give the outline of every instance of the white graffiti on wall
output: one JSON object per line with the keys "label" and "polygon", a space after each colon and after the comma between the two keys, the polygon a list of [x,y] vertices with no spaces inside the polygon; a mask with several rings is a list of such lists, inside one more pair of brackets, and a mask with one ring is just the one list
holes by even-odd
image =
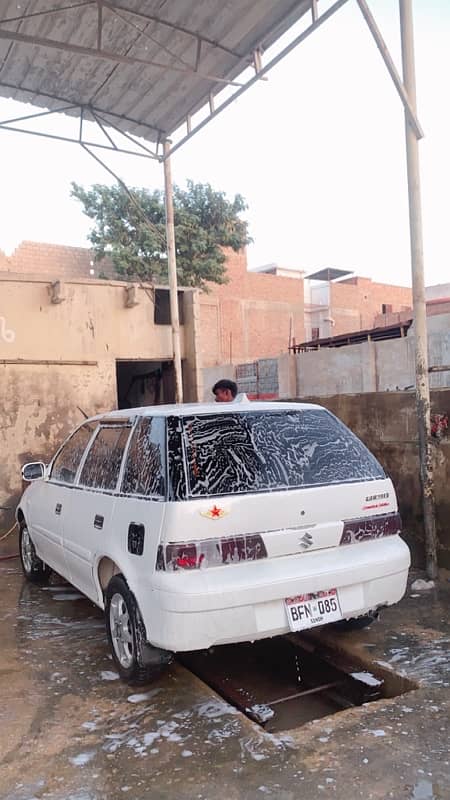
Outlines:
{"label": "white graffiti on wall", "polygon": [[8,343],[14,343],[16,334],[14,330],[7,327],[6,318],[0,315],[0,339]]}

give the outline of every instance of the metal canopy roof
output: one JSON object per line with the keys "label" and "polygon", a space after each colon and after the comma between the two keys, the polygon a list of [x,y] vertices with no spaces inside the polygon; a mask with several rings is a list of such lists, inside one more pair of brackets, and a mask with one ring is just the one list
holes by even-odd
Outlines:
{"label": "metal canopy roof", "polygon": [[328,281],[332,281],[339,278],[353,274],[352,271],[335,268],[324,268],[309,275],[307,275],[305,279],[312,280]]}
{"label": "metal canopy roof", "polygon": [[100,124],[113,125],[120,131],[158,143],[168,137],[186,121],[189,131],[191,115],[207,104],[213,111],[215,94],[228,85],[240,86],[236,79],[246,67],[253,65],[256,72],[262,67],[261,54],[314,5],[316,0],[180,0],[40,0],[3,0],[0,13],[0,95],[47,109],[96,120]]}

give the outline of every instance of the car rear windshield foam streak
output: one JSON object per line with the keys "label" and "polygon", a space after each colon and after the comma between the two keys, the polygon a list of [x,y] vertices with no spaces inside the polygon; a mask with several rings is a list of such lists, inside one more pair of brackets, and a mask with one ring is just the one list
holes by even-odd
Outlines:
{"label": "car rear windshield foam streak", "polygon": [[182,417],[182,433],[187,464],[188,482],[188,496],[198,497],[263,492],[380,479],[386,478],[382,467],[362,443],[336,418],[326,410],[306,409],[302,411],[242,412]]}

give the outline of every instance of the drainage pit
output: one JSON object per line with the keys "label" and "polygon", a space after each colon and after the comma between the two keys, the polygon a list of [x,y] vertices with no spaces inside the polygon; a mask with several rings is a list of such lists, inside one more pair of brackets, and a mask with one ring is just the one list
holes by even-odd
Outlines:
{"label": "drainage pit", "polygon": [[400,690],[393,694],[392,686],[386,692],[384,678],[375,676],[365,668],[344,662],[346,658],[337,653],[323,657],[310,642],[286,637],[279,637],[250,643],[219,646],[208,651],[200,651],[178,654],[178,661],[248,717],[272,733],[298,728],[308,722],[341,711],[415,688],[415,684],[405,685],[403,680]]}

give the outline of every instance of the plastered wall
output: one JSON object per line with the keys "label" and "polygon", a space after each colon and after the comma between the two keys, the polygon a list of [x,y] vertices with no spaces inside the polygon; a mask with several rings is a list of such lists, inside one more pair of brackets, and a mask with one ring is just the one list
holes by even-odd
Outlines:
{"label": "plastered wall", "polygon": [[[116,359],[169,361],[173,358],[171,325],[155,325],[151,291],[138,287],[133,299],[138,303],[130,308],[126,307],[126,285],[121,282],[89,281],[73,281],[62,284],[53,296],[62,302],[53,302],[49,282],[44,279],[18,279],[2,274],[0,278],[0,406],[2,413],[0,428],[0,506],[15,505],[22,488],[20,470],[22,464],[29,460],[48,460],[60,443],[83,417],[83,410],[88,416],[117,407]],[[197,400],[201,377],[197,362],[198,322],[198,306],[195,292],[187,291],[186,319],[181,331],[181,351],[184,368],[187,400]],[[11,512],[0,510],[0,535],[13,523]]]}

